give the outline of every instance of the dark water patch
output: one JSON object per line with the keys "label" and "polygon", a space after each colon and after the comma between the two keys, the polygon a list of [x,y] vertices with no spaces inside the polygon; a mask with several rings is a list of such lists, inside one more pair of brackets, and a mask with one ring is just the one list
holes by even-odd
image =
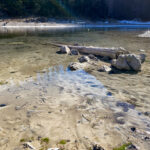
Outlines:
{"label": "dark water patch", "polygon": [[122,108],[124,112],[128,112],[129,109],[133,109],[136,108],[132,105],[124,102],[117,102],[116,105],[118,107],[122,107]]}
{"label": "dark water patch", "polygon": [[112,96],[112,93],[111,92],[107,92],[107,96]]}
{"label": "dark water patch", "polygon": [[92,81],[88,81],[85,83],[89,84],[93,84],[93,82]]}
{"label": "dark water patch", "polygon": [[93,85],[95,84],[89,86],[93,87],[99,87],[99,85]]}

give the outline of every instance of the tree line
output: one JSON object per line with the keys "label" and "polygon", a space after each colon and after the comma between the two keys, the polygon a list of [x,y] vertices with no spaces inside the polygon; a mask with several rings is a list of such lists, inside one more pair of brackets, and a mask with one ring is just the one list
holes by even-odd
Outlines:
{"label": "tree line", "polygon": [[36,16],[40,16],[56,18],[81,18],[93,20],[108,19],[112,18],[115,19],[135,19],[150,20],[150,0],[0,0],[0,13],[1,17],[7,16],[8,17],[21,17]]}

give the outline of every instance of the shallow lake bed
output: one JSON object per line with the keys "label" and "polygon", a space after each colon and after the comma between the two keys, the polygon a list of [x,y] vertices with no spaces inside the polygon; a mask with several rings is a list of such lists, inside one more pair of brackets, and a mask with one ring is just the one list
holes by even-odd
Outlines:
{"label": "shallow lake bed", "polygon": [[[0,127],[3,131],[1,135],[3,137],[0,143],[3,149],[11,147],[15,148],[21,146],[20,139],[28,139],[32,137],[36,138],[39,136],[48,137],[52,140],[49,146],[62,146],[58,144],[60,140],[67,139],[71,140],[71,144],[67,143],[65,148],[68,149],[72,148],[77,149],[85,149],[89,148],[92,142],[96,142],[106,149],[110,149],[126,142],[138,143],[141,149],[148,149],[149,141],[143,141],[143,137],[149,136],[149,117],[142,114],[149,113],[150,105],[149,97],[150,97],[149,89],[150,83],[150,56],[149,52],[150,42],[150,38],[141,38],[137,37],[147,29],[110,29],[106,28],[102,29],[71,29],[58,31],[34,32],[34,34],[28,33],[24,33],[20,35],[7,34],[0,37],[0,82],[1,94],[0,103],[7,105],[0,110],[0,114],[7,114],[2,116]],[[137,74],[126,74],[128,73],[114,74],[100,73],[93,70],[88,74],[83,71],[71,72],[66,69],[69,63],[77,61],[78,56],[74,56],[60,55],[55,52],[59,49],[50,45],[51,42],[72,44],[77,43],[81,45],[85,45],[113,47],[123,47],[137,54],[142,53],[138,50],[143,49],[147,57],[146,61],[143,65],[142,71]],[[32,144],[40,148],[39,140],[32,140]],[[129,130],[133,125],[139,131],[135,133]],[[112,93],[112,96],[107,95],[108,92]],[[12,140],[13,135],[17,138]],[[144,113],[139,115],[138,111]],[[8,132],[12,134],[6,136]],[[75,144],[75,140],[80,141]],[[86,132],[83,128],[87,128]],[[59,124],[55,125],[56,121]]]}

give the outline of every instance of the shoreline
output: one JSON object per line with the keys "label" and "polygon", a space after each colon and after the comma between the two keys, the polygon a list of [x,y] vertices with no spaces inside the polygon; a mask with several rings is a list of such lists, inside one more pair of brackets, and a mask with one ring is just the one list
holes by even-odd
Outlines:
{"label": "shoreline", "polygon": [[83,20],[65,20],[49,19],[41,20],[37,18],[25,18],[23,19],[0,19],[0,29],[3,28],[76,28],[74,27],[83,28],[125,28],[123,27],[132,28],[149,28],[150,26],[150,22],[134,21],[124,20],[118,21],[120,20],[102,21],[95,21],[95,22]]}

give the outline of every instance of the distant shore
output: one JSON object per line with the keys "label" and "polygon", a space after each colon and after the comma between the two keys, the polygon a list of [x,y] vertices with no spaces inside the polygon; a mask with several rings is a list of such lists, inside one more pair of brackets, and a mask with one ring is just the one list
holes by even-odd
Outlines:
{"label": "distant shore", "polygon": [[133,28],[131,27],[140,28],[145,28],[150,27],[150,22],[146,22],[131,20],[132,21],[124,20],[121,21],[115,20],[96,21],[94,22],[86,20],[71,20],[65,19],[67,20],[57,19],[39,18],[25,18],[21,19],[17,18],[19,19],[0,19],[0,28],[30,28],[34,27],[39,28],[56,28],[81,27],[86,27],[90,28],[94,27],[99,28],[107,27],[109,28],[126,27]]}

